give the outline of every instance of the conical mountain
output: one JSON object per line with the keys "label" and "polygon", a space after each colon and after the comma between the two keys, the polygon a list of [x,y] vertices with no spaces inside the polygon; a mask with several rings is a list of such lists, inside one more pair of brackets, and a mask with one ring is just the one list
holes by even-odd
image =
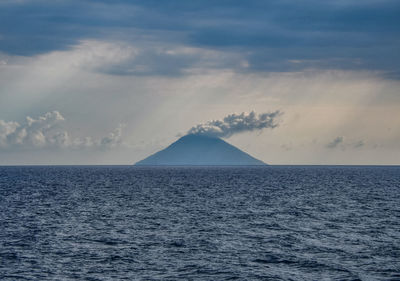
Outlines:
{"label": "conical mountain", "polygon": [[233,146],[221,139],[207,136],[190,134],[182,137],[163,150],[160,151],[138,162],[134,165],[147,166],[202,166],[228,166],[233,165],[237,166],[258,165],[266,165],[266,164]]}

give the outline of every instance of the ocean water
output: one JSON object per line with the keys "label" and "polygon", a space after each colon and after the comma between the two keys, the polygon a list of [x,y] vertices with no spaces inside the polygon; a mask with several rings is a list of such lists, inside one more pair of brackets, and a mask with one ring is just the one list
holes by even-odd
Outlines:
{"label": "ocean water", "polygon": [[278,166],[251,168],[214,167],[172,168],[143,168],[124,166],[51,166],[47,167],[0,167],[0,280],[400,280],[400,167],[300,166]]}

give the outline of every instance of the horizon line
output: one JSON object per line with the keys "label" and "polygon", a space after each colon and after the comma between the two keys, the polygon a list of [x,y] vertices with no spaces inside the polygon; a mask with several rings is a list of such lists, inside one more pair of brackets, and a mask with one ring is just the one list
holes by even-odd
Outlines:
{"label": "horizon line", "polygon": [[39,167],[60,166],[58,167],[67,166],[83,166],[81,167],[88,166],[93,166],[91,167],[100,166],[98,167],[107,166],[124,167],[147,168],[172,167],[238,167],[236,168],[244,167],[248,168],[249,167],[255,167],[259,168],[262,167],[266,168],[270,167],[287,166],[333,166],[363,167],[361,166],[370,167],[386,167],[390,166],[395,167],[400,166],[400,164],[277,164],[255,165],[146,165],[124,164],[16,164],[4,165],[0,164],[0,167]]}

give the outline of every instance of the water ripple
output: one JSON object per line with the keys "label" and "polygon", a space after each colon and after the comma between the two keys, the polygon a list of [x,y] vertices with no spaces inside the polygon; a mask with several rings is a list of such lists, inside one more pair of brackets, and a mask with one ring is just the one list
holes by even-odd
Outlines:
{"label": "water ripple", "polygon": [[400,167],[292,167],[288,166],[255,168],[141,168],[124,166],[114,167],[0,167],[0,280],[400,280]]}

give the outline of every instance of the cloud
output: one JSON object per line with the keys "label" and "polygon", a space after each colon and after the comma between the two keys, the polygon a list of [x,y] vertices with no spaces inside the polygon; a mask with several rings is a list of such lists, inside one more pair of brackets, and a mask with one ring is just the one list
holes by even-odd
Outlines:
{"label": "cloud", "polygon": [[91,137],[85,137],[81,138],[77,137],[71,137],[69,133],[60,129],[60,124],[66,120],[58,111],[51,111],[35,119],[28,116],[23,124],[13,121],[8,122],[0,119],[0,150],[15,149],[15,148],[22,149],[54,148],[77,149],[91,148],[98,149],[108,149],[117,147],[123,144],[122,137],[122,125],[120,125],[112,132],[107,136],[99,139],[95,139]]}
{"label": "cloud", "polygon": [[345,141],[345,138],[342,136],[338,136],[326,145],[326,147],[330,149],[334,149],[338,147],[341,147],[344,151],[344,149],[349,148],[357,149],[361,148],[365,146],[365,142],[363,140],[355,141],[356,142],[350,141]]}
{"label": "cloud", "polygon": [[359,140],[361,141],[358,141],[355,143],[353,145],[354,148],[360,148],[364,146],[365,146],[365,142],[363,140]]}
{"label": "cloud", "polygon": [[292,144],[290,143],[288,144],[283,144],[280,146],[283,150],[288,151],[292,150],[293,148]]}
{"label": "cloud", "polygon": [[16,145],[21,146],[42,147],[53,141],[49,135],[49,134],[60,122],[64,120],[63,116],[57,111],[52,112],[48,112],[42,116],[41,115],[38,119],[34,119],[30,117],[26,117],[26,124],[21,125],[17,122],[8,122],[1,120],[0,125],[0,138],[1,142],[0,143],[3,147]]}
{"label": "cloud", "polygon": [[139,51],[138,49],[126,44],[119,42],[107,42],[96,40],[83,40],[73,47],[73,49],[69,52],[63,52],[64,56],[69,57],[73,66],[88,70],[96,70],[100,72],[107,72],[107,69],[112,69],[128,62],[134,61],[138,55]]}
{"label": "cloud", "polygon": [[105,148],[112,148],[117,147],[123,144],[122,135],[122,128],[125,126],[121,124],[117,127],[117,128],[106,137],[103,137],[100,141],[100,147]]}
{"label": "cloud", "polygon": [[[174,0],[165,2],[124,0],[112,1],[93,1],[63,0],[59,1],[40,0],[36,1],[0,1],[0,51],[10,54],[28,56],[69,49],[88,39],[104,41],[123,41],[130,45],[146,47],[159,46],[165,47],[180,46],[237,53],[237,62],[245,60],[248,64],[246,70],[254,72],[265,71],[294,71],[311,68],[322,69],[359,69],[378,70],[399,76],[398,66],[400,58],[397,54],[400,44],[398,39],[400,3],[396,0],[344,1],[264,1],[250,0],[244,5],[242,1],[190,1]],[[163,75],[169,75],[168,68],[173,68],[176,63],[185,67],[197,61],[180,54],[171,56],[150,51],[163,66],[158,72]],[[141,65],[145,67],[153,63],[151,56],[144,54]],[[115,74],[131,73],[124,68],[113,67]],[[240,64],[236,63],[232,66],[241,72]],[[231,61],[224,61],[230,67]],[[132,71],[134,75],[142,72]]]}
{"label": "cloud", "polygon": [[[243,62],[238,55],[232,52],[225,52],[200,48],[187,47],[178,45],[162,46],[156,43],[145,45],[139,43],[134,45],[121,41],[112,41],[92,40],[81,40],[67,50],[55,51],[36,56],[31,62],[35,62],[38,67],[42,65],[48,65],[53,68],[64,71],[71,70],[76,71],[83,70],[87,72],[91,72],[125,76],[127,75],[144,76],[178,76],[184,73],[198,73],[202,70],[240,67],[244,69]],[[3,55],[6,63],[14,66],[20,64],[24,60],[17,56],[7,56]],[[25,58],[25,63],[29,60]]]}
{"label": "cloud", "polygon": [[332,149],[338,147],[341,143],[342,145],[344,141],[344,137],[343,136],[339,136],[337,137],[326,145],[326,147]]}
{"label": "cloud", "polygon": [[282,114],[280,111],[277,111],[269,113],[265,113],[257,115],[254,111],[250,112],[251,113],[232,114],[225,117],[221,120],[215,120],[206,122],[206,123],[197,125],[191,128],[186,134],[194,134],[205,135],[215,137],[223,137],[227,138],[235,134],[250,131],[262,130],[263,129],[268,128],[272,129],[278,126],[277,118]]}

